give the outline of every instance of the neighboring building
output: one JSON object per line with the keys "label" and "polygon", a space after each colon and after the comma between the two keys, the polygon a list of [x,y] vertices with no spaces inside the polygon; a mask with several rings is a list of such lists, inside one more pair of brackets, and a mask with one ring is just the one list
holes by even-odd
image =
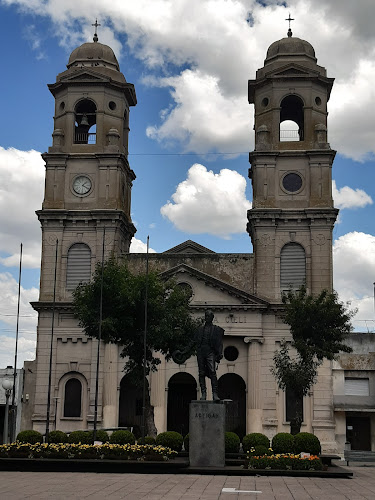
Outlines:
{"label": "neighboring building", "polygon": [[[3,443],[4,436],[3,436],[5,412],[6,408],[6,395],[2,385],[3,380],[7,379],[13,383],[14,377],[14,370],[12,366],[8,366],[4,369],[0,369],[0,443]],[[15,403],[16,426],[13,435],[17,436],[21,428],[22,408],[21,400],[24,376],[24,369],[16,369],[15,394],[14,404]],[[9,418],[8,423],[10,433],[12,430],[11,418],[11,413],[9,413]],[[11,408],[13,397],[13,393],[10,394],[9,401],[9,408]]]}
{"label": "neighboring building", "polygon": [[[316,293],[325,288],[332,289],[332,230],[338,211],[333,207],[331,170],[335,153],[327,143],[327,106],[333,81],[317,63],[313,47],[307,42],[289,35],[269,47],[264,65],[249,83],[249,102],[255,105],[255,149],[250,155],[251,166],[249,173],[253,188],[253,207],[248,212],[248,230],[254,249],[254,254],[226,254],[216,253],[190,240],[163,253],[150,255],[150,265],[167,276],[172,275],[192,289],[191,307],[195,314],[202,316],[207,306],[214,311],[216,323],[225,329],[224,358],[219,367],[219,396],[234,400],[228,407],[227,429],[239,432],[265,432],[270,438],[278,431],[289,431],[289,422],[294,410],[293,401],[279,389],[270,371],[274,351],[290,333],[280,317],[282,291],[306,283],[309,292]],[[144,269],[145,254],[129,254],[129,244],[136,230],[131,221],[131,188],[135,175],[128,163],[129,108],[136,105],[135,87],[125,81],[111,48],[94,41],[72,51],[66,71],[58,75],[56,84],[48,85],[55,99],[53,145],[43,157],[46,163],[46,185],[44,203],[38,215],[42,228],[42,263],[39,301],[32,304],[39,314],[36,360],[27,367],[36,384],[26,381],[25,387],[35,387],[29,393],[30,425],[43,433],[45,429],[56,244],[58,239],[56,297],[52,370],[52,396],[59,403],[51,408],[51,419],[60,430],[84,429],[93,426],[97,341],[84,336],[72,314],[71,292],[79,282],[89,280],[96,262],[100,261],[104,227],[106,231],[105,255],[123,255],[134,271]],[[162,359],[158,371],[150,376],[151,401],[155,408],[155,420],[158,432],[171,429],[187,432],[189,401],[198,397],[196,360],[191,358],[183,366]],[[127,381],[117,345],[102,345],[99,386],[99,425],[104,428],[140,424],[141,394]],[[325,451],[337,451],[333,410],[332,365],[327,361],[320,369],[317,382],[304,400],[304,419],[302,430],[313,432],[319,437]],[[293,121],[297,130],[285,132],[280,124],[286,121]]]}
{"label": "neighboring building", "polygon": [[333,365],[333,377],[334,407],[336,426],[336,437],[339,449],[342,450],[347,442],[353,450],[375,450],[375,335],[370,333],[352,333],[346,343],[353,349],[352,353],[343,353]]}

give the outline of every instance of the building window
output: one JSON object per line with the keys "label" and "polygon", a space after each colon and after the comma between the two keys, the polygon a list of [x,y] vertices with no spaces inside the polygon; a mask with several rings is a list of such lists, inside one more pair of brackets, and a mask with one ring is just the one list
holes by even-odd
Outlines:
{"label": "building window", "polygon": [[75,144],[96,144],[96,106],[94,102],[88,99],[84,99],[79,101],[75,108],[75,118],[74,141]]}
{"label": "building window", "polygon": [[369,378],[354,378],[346,377],[344,387],[346,396],[370,396],[369,387]]}
{"label": "building window", "polygon": [[290,389],[286,389],[285,393],[286,409],[286,422],[290,422],[297,418],[296,417],[300,416],[302,422],[304,418],[303,411],[303,397],[302,392],[298,393]]}
{"label": "building window", "polygon": [[297,95],[288,95],[280,102],[280,141],[304,141],[304,105],[302,100]]}
{"label": "building window", "polygon": [[296,290],[306,283],[306,265],[305,250],[300,244],[294,243],[288,243],[282,248],[280,256],[280,283],[281,293],[291,289]]}
{"label": "building window", "polygon": [[66,286],[67,290],[73,290],[81,283],[89,282],[91,277],[91,250],[86,244],[78,243],[71,246],[68,252],[67,263]]}
{"label": "building window", "polygon": [[76,378],[72,378],[67,381],[65,385],[64,402],[64,417],[81,417],[82,390],[82,385],[80,381]]}

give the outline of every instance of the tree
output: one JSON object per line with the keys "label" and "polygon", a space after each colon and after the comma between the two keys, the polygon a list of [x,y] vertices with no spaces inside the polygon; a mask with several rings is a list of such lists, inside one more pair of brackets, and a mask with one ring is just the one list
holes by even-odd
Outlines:
{"label": "tree", "polygon": [[[296,411],[295,416],[291,421],[291,434],[299,433],[302,421],[302,397],[306,395],[315,382],[319,366],[323,363],[324,359],[333,360],[340,351],[351,352],[351,348],[345,344],[345,337],[351,332],[352,328],[350,321],[357,311],[349,311],[344,303],[339,302],[337,293],[324,290],[317,296],[308,295],[305,285],[296,291],[291,290],[283,295],[282,300],[285,306],[283,321],[290,326],[292,340],[289,344],[284,338],[281,344],[281,349],[274,354],[274,366],[271,370],[277,381],[278,385],[281,389],[291,391],[296,403]],[[296,355],[292,360],[289,350],[292,346],[296,351]]]}
{"label": "tree", "polygon": [[[126,265],[110,259],[102,267],[100,262],[97,266],[91,282],[79,285],[73,292],[73,308],[80,325],[89,337],[99,338],[99,316],[101,281],[103,275],[103,286],[101,339],[106,343],[115,343],[122,347],[121,356],[126,359],[124,370],[135,385],[143,386],[143,370],[146,278],[148,280],[147,323],[146,376],[157,369],[160,359],[153,354],[157,352],[164,354],[168,361],[175,350],[189,348],[193,354],[191,340],[198,325],[198,321],[192,318],[189,308],[190,292],[184,287],[179,285],[173,280],[164,281],[156,271],[149,272],[148,277],[144,274],[133,275]],[[149,394],[146,390],[146,423],[148,434],[153,435],[156,431]]]}

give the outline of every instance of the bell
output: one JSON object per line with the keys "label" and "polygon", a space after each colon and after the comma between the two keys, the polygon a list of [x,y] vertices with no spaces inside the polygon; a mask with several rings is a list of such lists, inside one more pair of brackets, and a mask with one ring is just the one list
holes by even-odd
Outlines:
{"label": "bell", "polygon": [[82,126],[89,126],[89,124],[88,119],[86,114],[83,114],[80,124]]}

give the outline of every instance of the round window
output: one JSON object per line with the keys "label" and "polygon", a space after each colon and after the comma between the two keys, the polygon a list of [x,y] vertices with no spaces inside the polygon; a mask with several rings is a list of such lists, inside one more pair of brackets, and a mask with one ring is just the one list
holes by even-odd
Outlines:
{"label": "round window", "polygon": [[321,98],[317,96],[315,99],[315,102],[317,106],[321,106],[322,103]]}
{"label": "round window", "polygon": [[224,356],[227,361],[234,361],[238,358],[239,352],[237,348],[233,346],[229,346],[224,349]]}
{"label": "round window", "polygon": [[116,108],[116,103],[114,101],[110,101],[108,105],[111,110],[115,110]]}
{"label": "round window", "polygon": [[285,190],[291,192],[296,192],[300,190],[302,186],[302,178],[299,174],[295,173],[289,173],[284,176],[284,177],[282,181],[282,184]]}
{"label": "round window", "polygon": [[266,97],[264,98],[263,98],[262,102],[262,106],[265,107],[267,107],[269,103],[269,99]]}

